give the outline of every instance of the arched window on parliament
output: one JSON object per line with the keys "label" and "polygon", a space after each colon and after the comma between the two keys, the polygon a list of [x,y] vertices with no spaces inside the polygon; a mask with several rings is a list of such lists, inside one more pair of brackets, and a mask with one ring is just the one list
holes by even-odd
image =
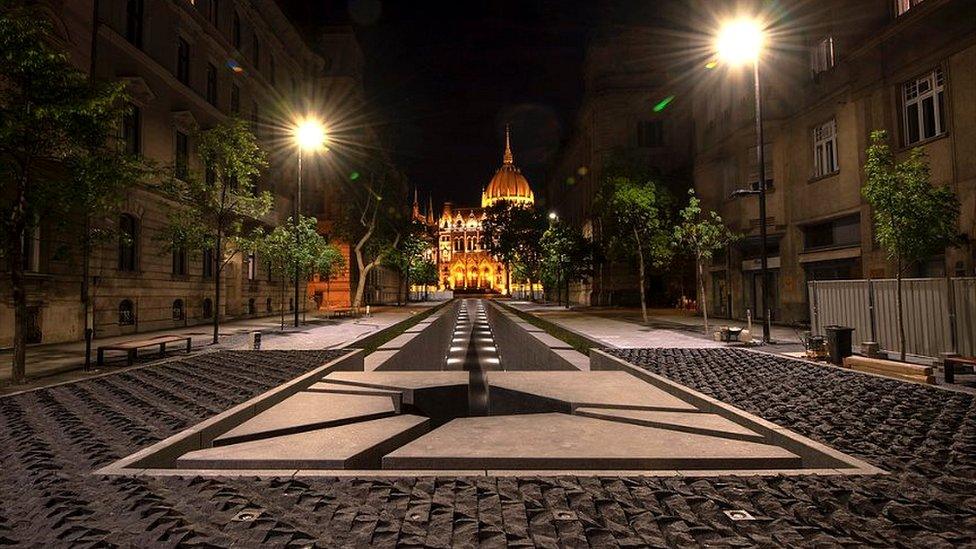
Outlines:
{"label": "arched window on parliament", "polygon": [[213,317],[213,303],[211,298],[205,298],[203,302],[203,317],[208,319]]}
{"label": "arched window on parliament", "polygon": [[172,308],[172,319],[176,321],[180,321],[184,319],[185,312],[184,307],[184,303],[182,299],[177,299],[173,301]]}
{"label": "arched window on parliament", "polygon": [[134,325],[135,320],[134,305],[132,301],[128,299],[123,299],[118,306],[118,322],[120,326],[127,326]]}
{"label": "arched window on parliament", "polygon": [[135,217],[129,214],[124,214],[119,217],[118,256],[118,271],[136,272],[137,262],[138,223]]}

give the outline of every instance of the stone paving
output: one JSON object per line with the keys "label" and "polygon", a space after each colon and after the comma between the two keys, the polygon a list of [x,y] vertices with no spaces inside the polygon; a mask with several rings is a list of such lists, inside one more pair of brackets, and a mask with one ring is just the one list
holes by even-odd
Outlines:
{"label": "stone paving", "polygon": [[[335,355],[331,352],[225,352],[202,355],[0,399],[0,544],[45,547],[76,546],[271,546],[537,547],[836,546],[962,547],[976,545],[976,404],[973,396],[743,351],[724,349],[614,351],[626,359],[891,471],[888,475],[864,477],[556,477],[420,477],[346,478],[96,477],[90,472],[310,369]],[[731,522],[723,510],[747,510],[755,521]]]}

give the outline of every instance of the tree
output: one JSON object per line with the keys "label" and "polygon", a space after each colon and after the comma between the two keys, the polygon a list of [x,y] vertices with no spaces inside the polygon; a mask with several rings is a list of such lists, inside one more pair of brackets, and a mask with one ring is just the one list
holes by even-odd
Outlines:
{"label": "tree", "polygon": [[704,332],[708,334],[708,320],[707,303],[704,282],[703,266],[704,262],[710,260],[714,252],[725,247],[737,238],[724,224],[721,218],[716,212],[703,210],[700,201],[696,196],[694,190],[689,189],[689,204],[679,212],[680,223],[674,228],[674,240],[677,245],[683,247],[693,255],[696,265],[696,273],[704,322]]}
{"label": "tree", "polygon": [[270,268],[273,276],[278,276],[282,281],[280,297],[282,316],[282,327],[284,323],[284,292],[286,281],[295,279],[306,280],[312,275],[318,273],[321,277],[332,278],[345,267],[345,260],[340,250],[329,242],[317,229],[317,222],[314,217],[300,216],[297,225],[292,217],[266,234],[263,229],[256,229],[244,243],[246,250],[257,253]]}
{"label": "tree", "polygon": [[614,255],[636,257],[638,268],[641,306],[643,322],[647,322],[646,274],[648,266],[664,266],[672,257],[670,214],[670,195],[652,179],[640,180],[625,176],[609,176],[605,181],[597,195],[595,207],[600,214],[604,249],[611,251]]}
{"label": "tree", "polygon": [[406,187],[399,175],[383,162],[376,162],[373,166],[363,169],[368,174],[368,181],[364,182],[358,171],[354,171],[355,177],[350,179],[352,184],[342,199],[349,206],[341,210],[335,226],[337,235],[345,241],[352,243],[352,253],[356,262],[356,287],[352,302],[354,309],[362,306],[369,273],[378,266],[383,264],[387,256],[397,249],[401,238],[405,215],[403,197]]}
{"label": "tree", "polygon": [[921,148],[914,148],[903,162],[897,162],[887,143],[887,131],[874,131],[871,135],[865,167],[866,180],[861,192],[873,209],[875,238],[896,264],[897,319],[899,332],[900,357],[903,362],[906,357],[906,342],[903,312],[902,279],[905,270],[917,261],[924,260],[958,241],[958,219],[961,206],[953,191],[946,186],[932,186],[927,158]]}
{"label": "tree", "polygon": [[566,286],[566,308],[570,306],[568,288],[571,281],[584,279],[591,274],[592,256],[592,245],[583,235],[581,231],[570,226],[556,221],[549,226],[540,240],[542,251],[542,270],[541,278],[546,286],[556,290],[557,300],[560,292],[559,287]]}
{"label": "tree", "polygon": [[[406,235],[399,241],[398,246],[385,256],[385,263],[401,274],[403,281],[401,286],[405,289],[406,297],[403,301],[409,301],[409,292],[410,282],[425,261],[423,254],[433,245],[424,225],[412,221],[409,227],[403,230]],[[398,289],[398,304],[400,300],[400,293]]]}
{"label": "tree", "polygon": [[[9,268],[15,313],[12,375],[14,383],[23,383],[26,377],[27,290],[25,280],[25,246],[29,235],[38,229],[41,217],[59,225],[80,214],[87,220],[104,217],[118,205],[125,189],[139,177],[133,162],[114,147],[113,139],[125,108],[125,93],[121,83],[97,83],[72,66],[67,56],[52,49],[49,29],[44,17],[28,9],[5,4],[0,15],[0,173],[0,244],[0,250]],[[87,225],[83,239],[87,251],[92,233]]]}
{"label": "tree", "polygon": [[197,133],[197,150],[204,168],[204,174],[186,173],[177,166],[173,176],[159,186],[162,193],[177,204],[169,213],[169,221],[162,238],[169,248],[213,250],[214,270],[214,293],[213,344],[218,342],[220,317],[221,279],[224,268],[243,247],[247,247],[248,223],[255,223],[271,210],[273,200],[270,192],[257,190],[255,183],[261,171],[267,164],[266,155],[259,146],[246,121],[231,117],[211,129]]}
{"label": "tree", "polygon": [[540,276],[542,251],[541,246],[542,236],[547,228],[544,216],[534,209],[504,201],[500,201],[488,208],[482,226],[482,246],[489,254],[506,264],[506,290],[510,293],[510,281],[513,271],[518,278],[527,279],[532,292],[532,280],[538,281]]}

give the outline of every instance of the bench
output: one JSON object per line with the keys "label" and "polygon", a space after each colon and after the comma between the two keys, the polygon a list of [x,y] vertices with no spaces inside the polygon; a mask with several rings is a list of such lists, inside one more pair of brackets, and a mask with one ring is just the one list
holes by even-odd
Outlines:
{"label": "bench", "polygon": [[944,359],[944,371],[946,383],[955,383],[954,377],[956,373],[963,374],[971,374],[976,368],[976,357],[951,356]]}
{"label": "bench", "polygon": [[97,350],[97,364],[101,366],[104,362],[104,355],[105,351],[122,351],[126,352],[127,358],[127,365],[132,365],[137,356],[138,350],[143,348],[158,347],[160,356],[165,355],[166,345],[170,343],[185,342],[185,349],[188,354],[191,350],[192,342],[192,338],[188,336],[162,336],[156,338],[141,340],[126,341],[119,343],[99,346]]}
{"label": "bench", "polygon": [[888,360],[854,355],[843,358],[843,366],[853,370],[881,375],[907,381],[930,384],[935,384],[935,377],[932,367],[912,364]]}
{"label": "bench", "polygon": [[338,308],[328,309],[328,317],[331,318],[359,316],[359,309],[351,307],[342,307]]}

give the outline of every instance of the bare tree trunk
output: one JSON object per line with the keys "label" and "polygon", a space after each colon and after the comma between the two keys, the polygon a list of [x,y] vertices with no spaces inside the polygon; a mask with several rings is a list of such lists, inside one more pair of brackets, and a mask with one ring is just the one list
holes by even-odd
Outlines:
{"label": "bare tree trunk", "polygon": [[212,259],[214,263],[213,267],[214,275],[214,292],[213,327],[212,344],[217,344],[219,337],[219,331],[221,292],[221,278],[224,265],[222,258],[222,236],[218,230],[216,241],[215,250]]}
{"label": "bare tree trunk", "polygon": [[906,339],[904,322],[903,309],[902,282],[902,261],[900,257],[897,262],[896,285],[897,316],[899,333],[900,351],[900,359],[903,363],[906,359]]}
{"label": "bare tree trunk", "polygon": [[638,255],[639,265],[639,276],[640,294],[642,317],[644,323],[646,324],[648,320],[646,301],[645,276],[645,264],[643,250],[641,244],[640,238],[637,232],[636,228],[634,228],[635,241]]}
{"label": "bare tree trunk", "polygon": [[700,257],[696,257],[697,274],[699,282],[699,288],[701,297],[701,301],[700,301],[703,314],[704,326],[704,332],[707,336],[709,332],[708,325],[708,315],[704,281],[702,263]]}
{"label": "bare tree trunk", "polygon": [[11,232],[8,236],[8,248],[13,299],[15,310],[14,335],[14,351],[12,359],[12,380],[16,385],[26,382],[26,346],[27,300],[23,262],[26,227],[26,219],[27,193],[29,182],[29,174],[25,167],[17,185],[17,204],[11,213],[10,220]]}

